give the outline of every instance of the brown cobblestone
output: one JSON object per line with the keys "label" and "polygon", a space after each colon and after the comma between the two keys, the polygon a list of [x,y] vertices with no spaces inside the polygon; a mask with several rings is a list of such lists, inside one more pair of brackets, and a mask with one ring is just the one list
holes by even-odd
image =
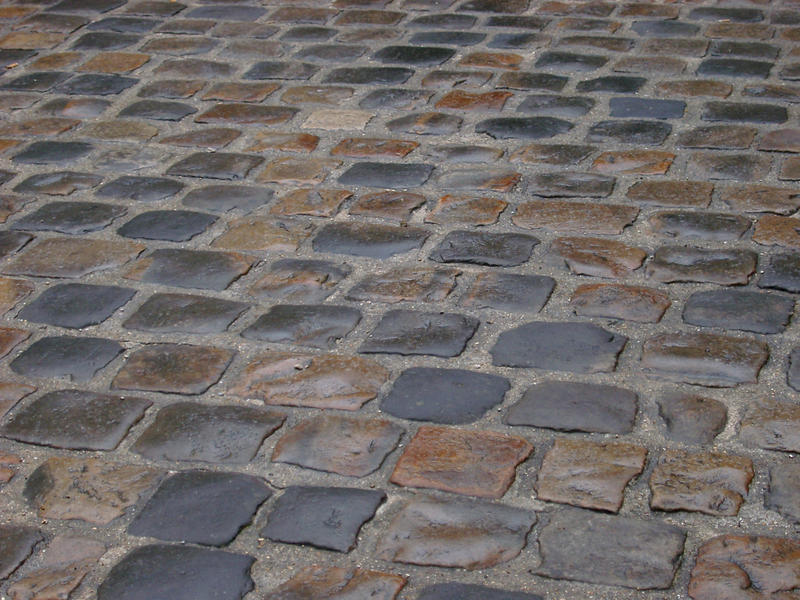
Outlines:
{"label": "brown cobblestone", "polygon": [[571,271],[577,274],[611,278],[623,278],[628,276],[642,265],[647,254],[640,249],[614,241],[596,238],[561,237],[553,241],[551,245],[551,251],[563,258]]}
{"label": "brown cobblestone", "polygon": [[631,206],[577,202],[551,201],[541,200],[520,204],[512,218],[512,222],[519,227],[529,229],[546,228],[557,232],[572,233],[610,235],[619,235],[626,226],[634,222],[639,212],[638,208]]}
{"label": "brown cobblestone", "polygon": [[272,207],[269,213],[289,216],[300,215],[323,217],[330,217],[335,215],[342,203],[353,194],[349,190],[327,189],[299,189],[282,196]]}
{"label": "brown cobblestone", "polygon": [[395,303],[400,302],[441,302],[452,292],[456,284],[456,278],[460,275],[460,271],[449,269],[402,268],[365,277],[347,293],[347,298],[353,300],[371,302]]}
{"label": "brown cobblestone", "polygon": [[500,215],[507,207],[507,202],[495,198],[481,197],[466,195],[447,195],[440,198],[425,218],[425,222],[431,223],[453,225],[490,225],[497,222]]}
{"label": "brown cobblestone", "polygon": [[583,316],[622,319],[645,323],[653,323],[659,321],[671,303],[668,295],[652,288],[614,284],[585,284],[577,287],[569,301],[576,314]]}

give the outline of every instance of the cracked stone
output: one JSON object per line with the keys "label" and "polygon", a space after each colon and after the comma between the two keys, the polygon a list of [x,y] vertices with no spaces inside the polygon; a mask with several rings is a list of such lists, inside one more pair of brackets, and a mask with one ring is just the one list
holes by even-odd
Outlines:
{"label": "cracked stone", "polygon": [[406,581],[403,576],[351,567],[324,567],[311,566],[302,569],[292,578],[270,592],[269,597],[273,600],[335,600],[339,598],[369,598],[373,600],[394,600]]}
{"label": "cracked stone", "polygon": [[769,356],[769,351],[766,343],[750,338],[741,338],[705,333],[669,333],[655,336],[646,340],[643,346],[641,364],[643,371],[660,378],[710,387],[732,387],[746,383],[756,383],[759,372]]}
{"label": "cracked stone", "polygon": [[152,344],[144,347],[132,353],[113,381],[112,388],[116,389],[150,391],[190,395],[202,394],[219,381],[233,358],[233,351],[210,346],[196,346],[185,344]]}
{"label": "cracked stone", "polygon": [[555,239],[551,244],[551,252],[563,259],[570,270],[575,274],[609,278],[622,278],[630,276],[632,272],[640,267],[647,255],[643,250],[620,243],[616,241],[599,238],[569,237],[561,237]]}
{"label": "cracked stone", "polygon": [[260,355],[248,364],[240,375],[240,383],[228,390],[231,394],[243,398],[263,400],[266,404],[338,409],[354,411],[377,396],[378,392],[389,376],[389,372],[377,363],[357,356],[316,355],[280,352],[270,352]]}
{"label": "cracked stone", "polygon": [[250,288],[250,293],[258,298],[273,298],[289,302],[297,302],[304,301],[314,303],[321,302],[334,292],[334,288],[350,273],[350,268],[346,265],[324,261],[297,259],[281,259],[272,264],[269,272]]}

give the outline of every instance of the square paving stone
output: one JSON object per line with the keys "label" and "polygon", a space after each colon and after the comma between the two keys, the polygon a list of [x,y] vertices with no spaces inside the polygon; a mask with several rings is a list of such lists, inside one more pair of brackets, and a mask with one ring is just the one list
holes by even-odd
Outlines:
{"label": "square paving stone", "polygon": [[95,458],[53,457],[42,463],[27,480],[23,495],[41,519],[75,519],[98,525],[107,525],[124,514],[126,510],[137,502],[142,494],[154,487],[160,477],[159,473],[152,468],[135,465],[114,463]]}
{"label": "square paving stone", "polygon": [[536,521],[535,513],[518,508],[484,501],[472,501],[464,499],[450,499],[444,500],[421,497],[408,502],[390,524],[376,548],[377,558],[403,563],[447,567],[457,567],[471,570],[488,568],[510,560],[517,556],[525,545],[527,535]]}
{"label": "square paving stone", "polygon": [[696,292],[687,299],[683,312],[683,320],[690,324],[708,327],[719,327],[768,334],[780,333],[785,330],[794,311],[795,303],[793,299],[775,294],[771,294],[739,290],[713,290],[702,292]]}
{"label": "square paving stone", "polygon": [[273,541],[294,544],[307,544],[320,548],[343,552],[348,552],[354,548],[358,533],[364,523],[371,519],[382,502],[387,498],[383,491],[333,487],[289,486],[279,498],[270,513],[268,523],[260,534]]}
{"label": "square paving stone", "polygon": [[126,210],[124,207],[108,204],[91,202],[54,202],[45,205],[13,223],[13,228],[29,231],[55,231],[68,234],[81,234],[100,230],[111,224],[113,220],[125,214]]}
{"label": "square paving stone", "polygon": [[55,92],[71,95],[98,95],[103,96],[120,94],[125,90],[136,84],[139,80],[133,78],[110,74],[86,74],[75,76],[67,81],[59,84],[55,88]]}
{"label": "square paving stone", "polygon": [[42,141],[32,143],[23,151],[13,156],[13,161],[28,164],[57,164],[71,162],[79,159],[90,153],[93,148],[91,144],[84,142],[70,142]]}
{"label": "square paving stone", "polygon": [[148,256],[140,260],[125,277],[149,283],[154,283],[179,287],[215,290],[221,291],[225,289],[238,278],[248,272],[255,259],[238,253],[196,250],[170,249],[158,249]]}
{"label": "square paving stone", "polygon": [[262,187],[214,185],[191,190],[182,200],[183,206],[223,213],[237,209],[248,213],[271,201],[275,191]]}
{"label": "square paving stone", "polygon": [[682,333],[662,334],[647,339],[643,345],[641,363],[644,372],[668,380],[712,387],[732,387],[746,383],[756,383],[761,369],[769,357],[769,349],[767,343],[751,338],[742,338],[704,333]]}
{"label": "square paving stone", "polygon": [[128,527],[127,531],[130,535],[151,537],[167,541],[221,546],[233,541],[241,529],[249,523],[260,505],[273,494],[261,478],[243,474],[194,470],[176,473],[165,479]]}
{"label": "square paving stone", "polygon": [[240,154],[216,152],[203,152],[192,154],[171,166],[167,171],[168,175],[227,180],[235,180],[244,179],[250,171],[264,161],[262,157]]}
{"label": "square paving stone", "polygon": [[139,214],[117,230],[118,235],[130,238],[178,242],[187,241],[200,234],[217,221],[217,217],[203,213],[180,210],[165,210],[163,211],[151,211]]}
{"label": "square paving stone", "polygon": [[264,439],[281,426],[285,418],[282,414],[246,406],[207,405],[187,402],[179,402],[161,409],[153,422],[137,440],[132,447],[133,451],[151,460],[183,461],[228,464],[245,464],[254,458]]}
{"label": "square paving stone", "polygon": [[58,284],[47,289],[37,298],[24,307],[17,316],[21,319],[63,327],[78,329],[101,323],[107,319],[133,297],[136,291],[129,288],[72,283],[73,284]]}
{"label": "square paving stone", "polygon": [[353,477],[363,477],[377,470],[386,458],[395,448],[405,430],[401,427],[385,419],[361,419],[332,414],[308,418],[285,434],[277,444],[272,456],[272,461],[294,464],[306,468]]}
{"label": "square paving stone", "polygon": [[441,583],[428,586],[421,590],[417,600],[544,600],[542,596],[524,592],[520,592],[472,584],[456,583]]}
{"label": "square paving stone", "polygon": [[458,356],[462,352],[480,324],[478,319],[464,315],[449,313],[425,313],[406,310],[394,310],[387,312],[359,348],[360,353],[383,353],[407,355],[431,355],[445,357]]}
{"label": "square paving stone", "polygon": [[197,547],[161,544],[142,546],[129,552],[111,570],[97,590],[97,600],[143,600],[147,598],[170,598],[174,600],[239,600],[254,588],[249,572],[255,559],[251,556]]}
{"label": "square paving stone", "polygon": [[334,347],[337,341],[352,331],[361,319],[361,311],[351,307],[327,305],[275,305],[252,325],[242,332],[242,337],[250,339],[275,343],[294,344],[324,349]]}
{"label": "square paving stone", "polygon": [[456,278],[460,275],[460,271],[441,269],[400,268],[366,277],[347,292],[346,298],[353,301],[394,303],[401,302],[439,302],[445,299],[452,291],[456,284]]}
{"label": "square paving stone", "polygon": [[494,364],[498,366],[527,367],[558,371],[585,373],[610,372],[615,370],[618,356],[629,338],[586,323],[531,322],[502,333],[491,351]]}
{"label": "square paving stone", "polygon": [[529,260],[534,248],[539,242],[538,238],[525,234],[503,233],[489,233],[466,231],[454,231],[449,233],[431,253],[430,259],[441,263],[459,262],[493,266],[514,266],[522,264]]}
{"label": "square paving stone", "polygon": [[164,178],[133,176],[123,176],[108,183],[99,188],[95,194],[100,197],[105,197],[123,200],[134,200],[148,202],[162,200],[172,197],[184,188],[184,183]]}
{"label": "square paving stone", "polygon": [[112,388],[119,389],[151,391],[191,395],[202,394],[219,381],[233,358],[234,352],[226,349],[210,346],[196,346],[184,344],[154,344],[140,349],[132,353],[113,381]]}
{"label": "square paving stone", "polygon": [[634,426],[637,412],[637,394],[629,390],[609,385],[563,381],[544,381],[528,388],[520,400],[509,408],[505,420],[506,424],[551,429],[563,431],[573,431],[622,434],[631,432]]}
{"label": "square paving stone", "polygon": [[250,289],[250,293],[258,299],[273,298],[289,302],[301,302],[318,303],[323,301],[334,292],[337,285],[350,274],[350,268],[346,265],[325,261],[298,259],[282,259],[272,263],[269,272],[263,277]]}
{"label": "square paving stone", "polygon": [[0,429],[0,434],[8,438],[27,443],[77,450],[113,450],[123,439],[131,427],[141,419],[145,410],[153,404],[147,399],[114,396],[76,390],[60,390],[45,394],[14,413]]}
{"label": "square paving stone", "polygon": [[378,571],[372,571],[356,567],[325,567],[311,566],[302,569],[290,579],[269,593],[270,600],[334,600],[348,598],[368,598],[372,600],[394,600],[406,581],[405,577]]}
{"label": "square paving stone", "polygon": [[502,403],[505,393],[511,388],[509,383],[504,377],[456,369],[438,369],[422,367],[413,367],[404,371],[395,381],[391,390],[381,403],[381,410],[399,418],[447,424],[458,424],[474,422],[479,419],[490,409]]}
{"label": "square paving stone", "polygon": [[354,255],[380,259],[385,259],[397,254],[404,253],[421,248],[430,233],[425,229],[411,227],[398,227],[364,223],[333,223],[322,227],[311,244],[316,252]]}
{"label": "square paving stone", "polygon": [[555,282],[552,278],[544,276],[489,272],[478,274],[472,285],[460,301],[461,306],[480,308],[489,308],[502,311],[537,313],[542,309],[549,298],[555,286]]}
{"label": "square paving stone", "polygon": [[72,381],[82,382],[90,380],[97,372],[108,364],[123,351],[123,346],[109,339],[84,337],[54,336],[41,338],[32,344],[11,362],[10,367],[14,372],[27,377],[50,378],[58,378],[65,377]]}
{"label": "square paving stone", "polygon": [[718,434],[724,430],[728,417],[728,412],[725,404],[717,400],[693,395],[673,395],[658,399],[659,414],[666,424],[667,437],[671,439],[689,444],[702,445],[711,445]]}
{"label": "square paving stone", "polygon": [[686,533],[680,528],[657,521],[644,521],[632,518],[597,514],[573,509],[555,513],[539,535],[539,544],[542,562],[533,572],[546,577],[628,587],[640,590],[670,588],[684,547]]}
{"label": "square paving stone", "polygon": [[318,408],[332,408],[344,410],[357,410],[365,403],[375,398],[383,384],[388,380],[389,372],[376,362],[355,356],[317,355],[283,352],[270,352],[256,357],[239,376],[239,383],[228,391],[238,397],[261,400],[271,405],[304,406]]}
{"label": "square paving stone", "polygon": [[529,456],[534,447],[523,438],[487,431],[460,430],[446,427],[421,426],[408,444],[396,465],[389,481],[398,485],[436,489],[463,494],[491,498],[501,498],[514,480],[516,467]]}
{"label": "square paving stone", "polygon": [[666,511],[694,511],[717,516],[736,516],[743,503],[754,475],[753,464],[749,458],[710,452],[693,453],[682,450],[666,450],[661,455],[651,475],[649,482],[651,493],[650,508]]}
{"label": "square paving stone", "polygon": [[338,182],[347,186],[365,186],[392,189],[404,189],[423,185],[428,179],[434,169],[433,165],[410,163],[391,163],[361,162],[352,166],[338,178]]}
{"label": "square paving stone", "polygon": [[35,546],[44,539],[39,530],[33,527],[9,524],[1,524],[0,529],[0,538],[2,542],[0,546],[0,578],[4,579],[13,573],[17,568],[32,552]]}
{"label": "square paving stone", "polygon": [[647,454],[647,449],[633,444],[600,442],[563,438],[559,438],[546,453],[537,477],[536,489],[538,499],[616,513],[622,505],[625,489],[630,480],[642,472]]}
{"label": "square paving stone", "polygon": [[36,277],[79,278],[94,272],[112,269],[120,266],[134,258],[145,248],[141,245],[125,242],[90,239],[77,239],[51,238],[42,241],[7,265],[3,272],[10,274],[28,275]]}
{"label": "square paving stone", "polygon": [[156,333],[190,333],[197,334],[220,333],[225,332],[232,322],[248,308],[249,304],[210,297],[181,294],[156,293],[140,306],[134,314],[123,323],[123,328]]}

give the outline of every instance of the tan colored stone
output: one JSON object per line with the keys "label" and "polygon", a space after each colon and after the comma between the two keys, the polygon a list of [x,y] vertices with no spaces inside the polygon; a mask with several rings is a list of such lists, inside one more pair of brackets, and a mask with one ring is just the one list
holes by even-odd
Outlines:
{"label": "tan colored stone", "polygon": [[791,157],[784,161],[780,172],[779,179],[794,181],[800,180],[800,157]]}
{"label": "tan colored stone", "polygon": [[724,189],[720,195],[720,199],[731,209],[738,212],[746,212],[755,213],[768,212],[786,215],[793,213],[800,208],[800,191],[793,188],[783,188],[759,185],[747,185],[745,186],[731,186]]}
{"label": "tan colored stone", "polygon": [[76,519],[99,525],[107,525],[124,514],[127,509],[135,504],[143,493],[155,486],[160,476],[158,470],[138,465],[114,463],[95,458],[65,457],[52,457],[37,468],[28,480],[25,490],[25,496],[35,509],[40,518],[55,519]]}
{"label": "tan colored stone", "polygon": [[772,38],[774,33],[774,29],[768,25],[764,24],[746,23],[718,22],[707,26],[705,32],[706,37],[713,38],[725,38],[748,39],[766,40]]}
{"label": "tan colored stone", "polygon": [[800,219],[789,217],[774,215],[764,215],[757,221],[753,235],[753,241],[759,244],[768,246],[773,245],[797,249],[800,248]]}
{"label": "tan colored stone", "polygon": [[487,431],[463,430],[447,427],[421,426],[404,451],[397,463],[391,477],[391,482],[403,486],[431,488],[463,494],[491,498],[499,498],[503,495],[514,480],[516,467],[529,456],[534,447],[523,438]]}
{"label": "tan colored stone", "polygon": [[647,448],[625,443],[611,443],[563,438],[558,438],[545,456],[537,478],[536,491],[539,499],[617,513],[622,505],[625,488],[631,479],[642,472],[647,454]]}
{"label": "tan colored stone", "polygon": [[19,121],[10,123],[0,126],[0,135],[21,136],[41,136],[58,135],[80,125],[81,121],[73,119],[54,117],[44,117],[23,121]]}
{"label": "tan colored stone", "polygon": [[682,450],[666,450],[662,454],[650,478],[649,484],[652,495],[650,503],[653,509],[668,511],[685,510],[720,516],[733,516],[737,515],[747,493],[754,474],[752,461],[748,458],[709,452],[693,453]]}
{"label": "tan colored stone", "polygon": [[51,48],[61,43],[64,39],[64,35],[57,33],[46,33],[17,31],[9,33],[0,39],[0,49],[29,49],[36,50],[40,49]]}
{"label": "tan colored stone", "polygon": [[31,335],[30,332],[16,328],[0,327],[0,357],[7,355],[11,350],[25,340]]}
{"label": "tan colored stone", "polygon": [[570,304],[576,314],[582,316],[620,319],[646,323],[654,323],[659,321],[671,303],[668,295],[657,290],[649,288],[616,284],[585,284],[577,287],[570,300]]}
{"label": "tan colored stone", "polygon": [[245,151],[254,152],[262,152],[266,150],[276,150],[306,154],[311,152],[316,149],[320,138],[317,136],[305,133],[283,133],[266,131],[255,134],[252,138],[252,144],[245,148]]}
{"label": "tan colored stone", "polygon": [[36,391],[36,387],[26,384],[11,382],[0,382],[0,418],[21,400],[21,399]]}
{"label": "tan colored stone", "polygon": [[354,202],[349,209],[350,214],[354,215],[389,219],[397,221],[406,221],[411,217],[411,213],[426,203],[426,198],[422,195],[409,192],[397,191],[384,191],[364,195]]}
{"label": "tan colored stone", "polygon": [[508,92],[498,91],[479,93],[472,93],[460,90],[455,90],[448,93],[439,100],[435,105],[436,108],[485,111],[488,110],[495,110],[500,111],[508,99],[512,97],[514,93]]}
{"label": "tan colored stone", "polygon": [[228,229],[211,244],[213,248],[232,249],[250,251],[295,252],[299,246],[312,232],[313,228],[310,224],[273,218],[259,217],[250,217],[232,221],[229,225]]}
{"label": "tan colored stone", "polygon": [[3,272],[9,274],[28,275],[36,277],[77,278],[94,272],[116,268],[138,256],[146,247],[141,244],[117,240],[112,241],[92,239],[50,238],[41,241],[7,265]]}
{"label": "tan colored stone", "polygon": [[34,289],[34,285],[27,281],[23,280],[0,277],[0,315],[4,314],[13,308],[21,300],[30,294]]}
{"label": "tan colored stone", "polygon": [[334,169],[341,165],[341,161],[330,159],[298,159],[290,157],[283,157],[275,160],[268,164],[265,170],[258,176],[257,181],[265,183],[278,183],[288,185],[314,185],[322,183],[330,173]]}
{"label": "tan colored stone", "polygon": [[654,72],[665,75],[676,75],[683,72],[686,68],[687,61],[671,57],[649,56],[642,56],[640,57],[628,57],[618,60],[614,65],[613,70],[617,72],[650,74]]}
{"label": "tan colored stone", "polygon": [[[4,194],[0,194],[0,223],[5,223],[9,217],[15,214],[33,200],[33,198],[10,195]],[[0,291],[0,314],[2,311],[2,294]]]}
{"label": "tan colored stone", "polygon": [[259,102],[263,100],[268,96],[278,90],[281,86],[275,83],[251,82],[221,82],[213,85],[200,99],[205,100],[227,101],[234,102]]}
{"label": "tan colored stone", "polygon": [[283,196],[270,208],[270,213],[289,216],[298,215],[325,217],[330,217],[334,216],[343,202],[353,194],[349,190],[327,189],[297,189]]}
{"label": "tan colored stone", "polygon": [[445,195],[439,199],[434,207],[425,218],[425,222],[447,225],[490,225],[496,223],[500,215],[509,204],[505,201],[495,198],[466,195]]}
{"label": "tan colored stone", "polygon": [[368,157],[381,158],[385,157],[394,158],[402,158],[418,147],[419,143],[413,141],[394,139],[356,138],[349,138],[341,141],[333,148],[330,153],[335,156],[344,156],[358,158],[370,158]]}
{"label": "tan colored stone", "polygon": [[77,62],[83,55],[77,52],[59,52],[39,57],[29,65],[31,69],[44,71],[61,69]]}
{"label": "tan colored stone", "polygon": [[283,584],[268,594],[269,600],[345,600],[349,599],[394,600],[406,581],[405,577],[393,574],[367,570],[355,567],[323,567],[313,566],[304,568]]}
{"label": "tan colored stone", "polygon": [[610,278],[623,278],[631,275],[633,271],[641,266],[647,255],[643,250],[614,241],[598,238],[562,237],[554,240],[551,245],[551,250],[564,259],[570,270],[576,274]]}
{"label": "tan colored stone", "polygon": [[764,135],[759,144],[758,149],[764,151],[772,151],[783,152],[800,153],[800,128],[789,128],[772,131]]}
{"label": "tan colored stone", "polygon": [[355,356],[323,355],[313,355],[277,352],[269,352],[258,357],[247,366],[240,376],[240,382],[229,392],[243,398],[259,399],[270,405],[281,405],[348,410],[356,410],[377,396],[378,392],[389,376],[389,372],[376,362]]}
{"label": "tan colored stone", "polygon": [[708,96],[724,98],[730,95],[733,90],[731,85],[723,82],[706,80],[686,80],[684,81],[669,81],[659,83],[656,87],[657,92],[666,96]]}
{"label": "tan colored stone", "polygon": [[312,112],[304,122],[302,126],[305,129],[344,130],[363,130],[374,115],[370,112],[357,110],[329,109],[322,109]]}
{"label": "tan colored stone", "polygon": [[635,184],[629,188],[626,195],[628,199],[638,202],[662,206],[689,206],[699,208],[705,208],[710,204],[714,187],[713,183],[696,181],[643,181]]}
{"label": "tan colored stone", "polygon": [[747,446],[794,453],[800,452],[800,404],[792,401],[761,400],[749,406],[740,424],[740,438]]}
{"label": "tan colored stone", "polygon": [[133,141],[144,142],[158,135],[159,129],[152,125],[139,121],[117,120],[111,121],[101,121],[89,123],[82,129],[82,133],[87,137],[106,140]]}
{"label": "tan colored stone", "polygon": [[600,173],[651,175],[666,173],[675,158],[675,154],[661,151],[615,151],[613,152],[605,152],[596,158],[592,165],[592,170]]}
{"label": "tan colored stone", "polygon": [[0,139],[0,153],[2,153],[21,144],[22,142],[21,140],[7,139]]}
{"label": "tan colored stone", "polygon": [[523,57],[517,54],[509,53],[473,52],[463,57],[459,62],[461,66],[516,70],[522,62]]}
{"label": "tan colored stone", "polygon": [[195,130],[160,139],[158,143],[184,147],[211,148],[218,149],[223,148],[237,139],[241,136],[241,131],[230,128],[209,128],[205,129]]}
{"label": "tan colored stone", "polygon": [[84,72],[115,73],[127,73],[137,69],[149,61],[150,56],[146,54],[118,52],[101,52],[82,65],[78,70]]}
{"label": "tan colored stone", "polygon": [[634,206],[552,200],[537,200],[520,204],[512,218],[512,222],[519,227],[530,229],[544,228],[559,232],[587,234],[619,235],[629,225],[634,222],[639,212],[638,208]]}
{"label": "tan colored stone", "polygon": [[336,106],[351,97],[354,92],[353,88],[337,86],[299,86],[288,88],[281,97],[281,101],[291,105],[302,103],[309,103]]}

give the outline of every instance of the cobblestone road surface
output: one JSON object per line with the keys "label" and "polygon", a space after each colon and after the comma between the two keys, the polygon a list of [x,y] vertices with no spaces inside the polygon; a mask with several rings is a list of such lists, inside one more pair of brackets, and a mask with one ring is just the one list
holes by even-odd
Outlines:
{"label": "cobblestone road surface", "polygon": [[0,597],[9,599],[190,600],[618,600],[795,600],[800,598],[800,326],[793,317],[800,286],[800,6],[799,2],[572,2],[556,0],[364,0],[298,1],[23,0],[0,5],[0,313]]}

